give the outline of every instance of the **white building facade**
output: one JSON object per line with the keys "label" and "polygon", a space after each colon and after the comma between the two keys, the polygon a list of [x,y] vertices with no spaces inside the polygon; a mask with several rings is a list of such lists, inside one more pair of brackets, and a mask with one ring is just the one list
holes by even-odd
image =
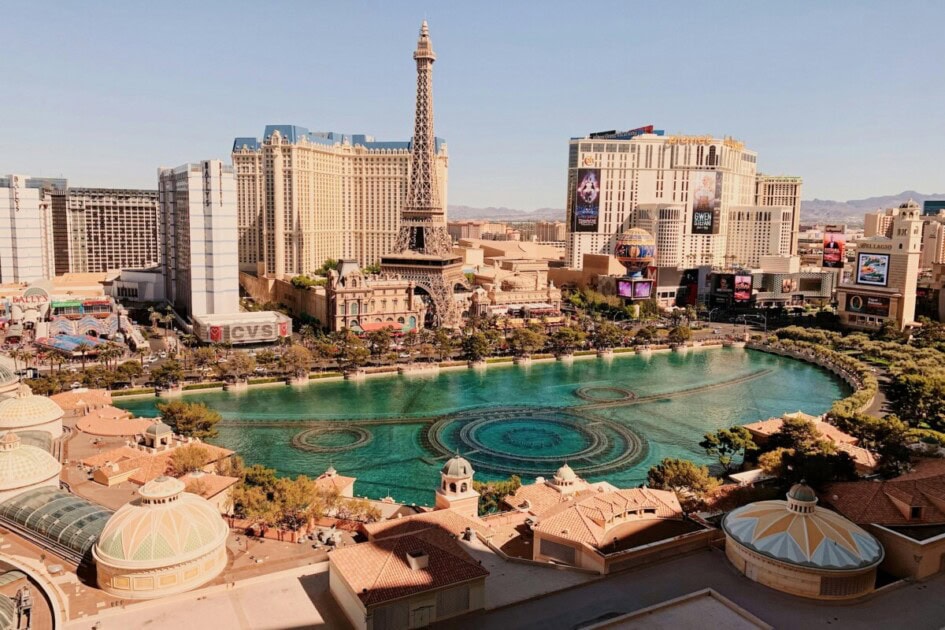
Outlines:
{"label": "white building facade", "polygon": [[[703,266],[726,267],[751,264],[762,256],[790,254],[795,248],[799,221],[800,177],[774,178],[757,174],[757,154],[735,139],[709,136],[668,136],[650,126],[626,132],[602,132],[570,140],[567,194],[567,227],[566,260],[570,268],[581,269],[584,254],[613,254],[616,239],[626,228],[639,227],[653,234],[657,241],[657,267],[687,269]],[[753,207],[771,205],[772,209],[746,212]],[[747,227],[752,235],[765,237],[760,241],[742,233]],[[735,208],[741,211],[740,219],[732,219]],[[770,225],[760,224],[768,216]],[[785,207],[789,215],[785,221]]]}
{"label": "white building facade", "polygon": [[25,175],[13,174],[0,178],[0,284],[25,283],[52,277],[55,273],[53,239],[49,204],[41,188],[36,185]]}
{"label": "white building facade", "polygon": [[183,317],[223,313],[239,312],[236,189],[233,167],[218,160],[208,160],[172,168],[160,168],[158,174],[158,186],[164,244],[163,265],[166,298]]}

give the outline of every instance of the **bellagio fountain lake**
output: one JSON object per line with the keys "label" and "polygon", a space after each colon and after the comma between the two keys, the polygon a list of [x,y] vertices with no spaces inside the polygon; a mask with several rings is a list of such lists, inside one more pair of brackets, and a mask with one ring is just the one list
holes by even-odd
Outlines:
{"label": "bellagio fountain lake", "polygon": [[[205,403],[223,416],[215,443],[238,452],[248,464],[264,464],[284,475],[319,475],[331,464],[342,474],[357,477],[355,495],[377,498],[392,496],[399,502],[431,504],[443,460],[458,451],[474,465],[477,480],[501,479],[517,473],[526,483],[536,476],[550,476],[565,461],[587,481],[606,480],[621,488],[642,484],[649,468],[668,456],[709,464],[715,463],[698,445],[704,433],[796,411],[819,415],[850,391],[847,385],[821,368],[787,358],[735,347],[680,353],[617,354],[612,358],[577,359],[573,363],[539,362],[526,366],[491,364],[487,370],[447,370],[434,374],[381,376],[358,381],[335,380],[298,387],[255,388],[237,393],[219,391],[185,396],[187,401]],[[120,406],[142,416],[158,416],[155,398],[121,401]]]}

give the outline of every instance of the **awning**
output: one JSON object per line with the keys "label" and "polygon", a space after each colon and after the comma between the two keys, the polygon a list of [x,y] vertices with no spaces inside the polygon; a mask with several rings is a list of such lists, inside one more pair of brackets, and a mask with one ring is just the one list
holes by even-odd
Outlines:
{"label": "awning", "polygon": [[396,331],[402,330],[403,324],[395,322],[366,322],[361,325],[361,329],[366,332],[371,332],[385,329],[398,330]]}

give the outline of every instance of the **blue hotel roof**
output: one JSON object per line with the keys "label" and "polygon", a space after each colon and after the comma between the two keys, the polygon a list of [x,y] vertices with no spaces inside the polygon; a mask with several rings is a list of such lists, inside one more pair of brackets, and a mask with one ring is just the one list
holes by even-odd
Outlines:
{"label": "blue hotel roof", "polygon": [[[292,144],[299,143],[304,136],[309,143],[320,144],[330,146],[336,144],[347,144],[363,146],[368,149],[383,150],[410,150],[412,146],[412,141],[375,141],[373,136],[362,134],[343,134],[335,132],[312,132],[304,127],[293,125],[266,125],[263,137],[268,139],[276,130]],[[250,150],[259,151],[261,144],[260,140],[254,137],[236,137],[233,144],[233,152],[244,147]],[[437,136],[435,149],[438,153],[445,140]]]}

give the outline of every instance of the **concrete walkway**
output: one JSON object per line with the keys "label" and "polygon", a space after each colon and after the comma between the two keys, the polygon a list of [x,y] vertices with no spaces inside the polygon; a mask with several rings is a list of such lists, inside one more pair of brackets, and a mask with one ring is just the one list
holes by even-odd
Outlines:
{"label": "concrete walkway", "polygon": [[814,628],[907,628],[911,630],[937,629],[945,626],[945,575],[922,583],[909,584],[852,604],[817,602],[780,593],[745,578],[730,565],[720,550],[706,550],[672,561],[596,581],[561,592],[504,608],[467,616],[443,626],[454,630],[465,629],[506,628],[542,630],[580,628],[604,617],[636,610],[708,587],[713,589],[776,628],[807,630]]}
{"label": "concrete walkway", "polygon": [[344,630],[351,628],[342,612],[329,595],[327,563],[320,566],[248,580],[233,587],[214,587],[151,602],[136,604],[122,610],[108,610],[97,616],[75,620],[65,625],[66,630],[87,630],[95,627],[101,630],[127,630],[133,628],[151,628],[155,630],[281,630],[291,628],[317,628]]}
{"label": "concrete walkway", "polygon": [[599,577],[594,574],[507,561],[498,556],[481,541],[476,540],[469,542],[459,541],[469,554],[479,561],[490,573],[486,580],[486,608],[491,609],[509,605],[515,602],[530,599],[552,592],[584,584]]}

